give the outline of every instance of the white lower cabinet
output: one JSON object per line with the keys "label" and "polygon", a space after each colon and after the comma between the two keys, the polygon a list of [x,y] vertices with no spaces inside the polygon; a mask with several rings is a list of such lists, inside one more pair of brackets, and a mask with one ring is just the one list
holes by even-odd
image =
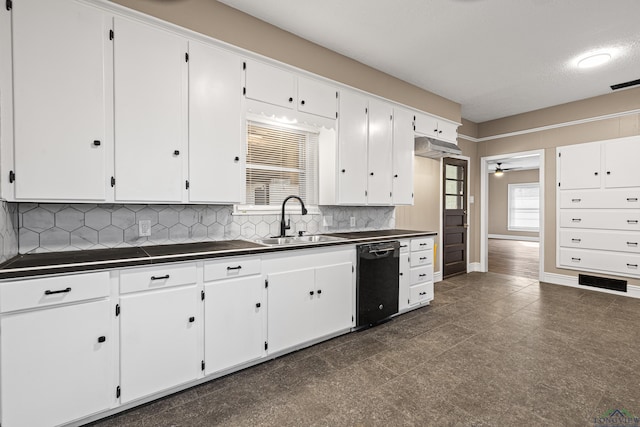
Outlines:
{"label": "white lower cabinet", "polygon": [[307,255],[301,254],[284,257],[278,256],[263,262],[268,282],[269,309],[268,314],[268,353],[276,353],[351,328],[354,323],[354,260],[355,252],[353,248],[349,250],[327,250]]}
{"label": "white lower cabinet", "polygon": [[[108,409],[115,399],[113,352],[114,338],[111,333],[112,304],[104,290],[104,276],[89,274],[83,283],[83,275],[71,276],[71,283],[62,283],[64,288],[46,287],[46,279],[40,279],[0,284],[0,299],[19,311],[4,311],[0,316],[0,344],[1,356],[0,368],[1,406],[2,410],[1,425],[8,427],[25,426],[32,427],[57,425],[80,419]],[[78,286],[95,290],[81,295],[85,301],[64,302],[65,298],[73,300]],[[27,291],[21,295],[12,291],[18,286]],[[59,286],[62,278],[57,276],[52,284]],[[42,291],[36,298],[32,298],[38,291]],[[108,272],[105,279],[108,284]],[[45,306],[40,305],[46,299]]]}
{"label": "white lower cabinet", "polygon": [[260,274],[260,257],[256,258],[224,260],[205,264],[204,281],[205,338],[204,342],[206,375],[222,371],[265,356],[266,297],[264,280]]}
{"label": "white lower cabinet", "polygon": [[120,296],[120,373],[121,403],[126,403],[197,379],[201,374],[202,359],[201,342],[202,307],[201,300],[201,291],[196,283],[196,264],[176,267],[133,269],[121,273],[121,292],[133,291]]}
{"label": "white lower cabinet", "polygon": [[433,266],[433,238],[416,238],[401,241],[400,268],[400,281],[399,312],[406,311],[417,307],[422,304],[426,304],[434,299]]}

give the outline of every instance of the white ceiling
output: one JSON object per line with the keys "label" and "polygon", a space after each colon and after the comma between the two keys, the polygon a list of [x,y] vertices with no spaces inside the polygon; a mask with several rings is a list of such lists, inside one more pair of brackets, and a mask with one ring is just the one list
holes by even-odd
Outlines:
{"label": "white ceiling", "polygon": [[[259,0],[218,0],[292,33],[461,104],[463,117],[477,123],[608,93],[610,85],[640,79],[640,0]],[[612,61],[598,69],[576,69],[575,59],[586,52],[614,48]]]}

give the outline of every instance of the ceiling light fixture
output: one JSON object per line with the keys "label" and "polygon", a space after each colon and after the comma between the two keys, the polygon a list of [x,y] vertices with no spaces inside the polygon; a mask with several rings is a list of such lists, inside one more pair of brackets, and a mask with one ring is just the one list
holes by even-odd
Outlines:
{"label": "ceiling light fixture", "polygon": [[598,66],[603,64],[611,60],[611,54],[606,52],[600,52],[602,53],[591,54],[579,60],[577,64],[578,68],[590,68]]}
{"label": "ceiling light fixture", "polygon": [[494,172],[494,176],[499,177],[500,177],[505,173],[501,170],[497,170]]}

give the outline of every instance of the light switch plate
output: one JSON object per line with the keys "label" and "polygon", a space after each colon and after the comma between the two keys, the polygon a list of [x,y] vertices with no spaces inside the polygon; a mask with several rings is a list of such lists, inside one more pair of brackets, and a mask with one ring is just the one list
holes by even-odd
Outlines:
{"label": "light switch plate", "polygon": [[139,235],[140,237],[151,236],[151,224],[150,220],[140,220],[139,223]]}
{"label": "light switch plate", "polygon": [[356,225],[356,218],[353,216],[351,216],[350,219],[350,227],[355,227]]}

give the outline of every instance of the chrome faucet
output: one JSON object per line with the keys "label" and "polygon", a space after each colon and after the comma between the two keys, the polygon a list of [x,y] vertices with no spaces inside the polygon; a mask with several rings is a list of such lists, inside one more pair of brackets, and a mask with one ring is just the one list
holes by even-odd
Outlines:
{"label": "chrome faucet", "polygon": [[306,215],[308,211],[305,206],[304,203],[300,197],[294,195],[290,195],[283,200],[282,207],[281,215],[280,230],[280,234],[278,237],[286,237],[286,230],[290,229],[290,219],[285,223],[285,205],[288,200],[293,198],[298,200],[300,202],[302,209],[302,215]]}

